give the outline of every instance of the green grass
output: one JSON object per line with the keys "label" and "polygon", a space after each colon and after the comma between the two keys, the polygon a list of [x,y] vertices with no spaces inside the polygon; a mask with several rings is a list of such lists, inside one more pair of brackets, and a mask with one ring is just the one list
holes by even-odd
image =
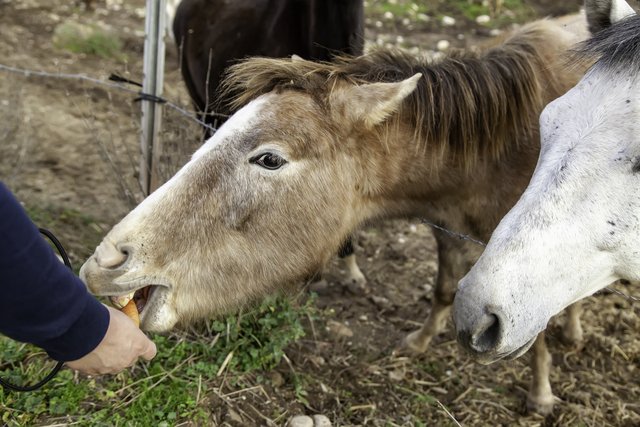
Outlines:
{"label": "green grass", "polygon": [[[33,393],[19,393],[0,391],[0,410],[3,425],[20,426],[43,422],[77,422],[83,425],[158,425],[173,425],[181,422],[206,423],[209,417],[206,394],[224,378],[231,386],[243,374],[254,371],[271,369],[279,363],[287,345],[304,335],[302,320],[308,316],[315,316],[311,297],[302,305],[298,305],[283,297],[269,299],[251,312],[208,322],[195,331],[165,336],[157,335],[152,337],[158,348],[158,354],[152,362],[139,363],[136,367],[116,375],[93,378],[78,376],[68,369],[61,371],[55,379],[41,390]],[[34,383],[43,377],[53,365],[39,349],[0,336],[0,355],[3,369],[2,376],[16,383]],[[304,382],[301,378],[295,385],[297,394],[304,401]]]}
{"label": "green grass", "polygon": [[74,53],[92,55],[107,58],[113,58],[117,59],[123,57],[122,48],[122,43],[120,39],[114,32],[106,30],[96,25],[85,25],[70,21],[61,24],[54,30],[54,43],[57,47]]}

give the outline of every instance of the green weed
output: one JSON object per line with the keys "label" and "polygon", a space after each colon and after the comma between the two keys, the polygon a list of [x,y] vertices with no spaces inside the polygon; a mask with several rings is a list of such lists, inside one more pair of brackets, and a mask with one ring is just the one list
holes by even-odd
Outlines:
{"label": "green weed", "polygon": [[118,58],[122,56],[122,42],[116,34],[95,25],[86,25],[70,21],[61,24],[54,30],[54,44],[59,48],[75,53],[99,56],[105,58]]}
{"label": "green weed", "polygon": [[[41,390],[33,393],[16,393],[0,390],[0,410],[3,424],[10,426],[30,425],[46,420],[50,422],[74,422],[84,425],[172,425],[189,420],[197,425],[206,424],[210,410],[206,404],[207,392],[225,376],[228,383],[233,384],[235,378],[244,373],[272,368],[280,361],[288,344],[304,335],[302,320],[308,316],[314,316],[313,299],[309,298],[304,304],[298,305],[285,297],[276,297],[266,301],[254,310],[224,319],[211,321],[194,331],[168,335],[156,335],[152,337],[158,348],[158,356],[150,363],[141,363],[134,368],[116,375],[91,379],[74,375],[71,370],[64,370],[50,383]],[[16,383],[33,383],[42,378],[53,365],[37,348],[0,337],[0,353],[3,370],[0,375]],[[304,400],[304,391],[301,383],[295,385],[300,397]]]}

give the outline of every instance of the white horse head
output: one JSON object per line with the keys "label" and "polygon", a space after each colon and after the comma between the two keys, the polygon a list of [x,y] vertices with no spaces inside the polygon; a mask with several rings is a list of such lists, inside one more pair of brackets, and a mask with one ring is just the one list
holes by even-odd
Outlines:
{"label": "white horse head", "polygon": [[460,283],[454,307],[459,342],[481,361],[492,362],[504,357],[517,357],[529,348],[538,333],[545,329],[550,318],[574,302],[590,295],[619,279],[640,281],[640,17],[622,0],[609,1],[587,1],[587,17],[594,36],[579,50],[583,54],[596,57],[597,61],[576,87],[547,106],[540,117],[541,151],[537,166],[529,186],[517,204],[501,221],[478,262]]}

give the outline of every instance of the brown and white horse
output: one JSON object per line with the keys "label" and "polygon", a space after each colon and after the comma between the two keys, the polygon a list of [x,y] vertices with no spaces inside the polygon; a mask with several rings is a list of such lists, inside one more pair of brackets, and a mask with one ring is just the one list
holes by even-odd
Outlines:
{"label": "brown and white horse", "polygon": [[[379,51],[356,58],[343,58],[329,64],[296,59],[255,58],[234,66],[225,84],[228,91],[237,95],[236,106],[242,106],[181,170],[112,229],[80,271],[90,290],[98,295],[142,298],[141,322],[143,330],[162,331],[209,316],[220,315],[283,287],[296,285],[317,272],[352,231],[363,224],[385,218],[423,216],[446,227],[486,239],[526,187],[539,156],[538,117],[544,106],[573,86],[580,76],[563,68],[565,50],[575,42],[575,37],[548,20],[527,25],[503,42],[480,53],[456,53],[437,62],[422,61],[399,52]],[[449,313],[458,281],[478,258],[482,248],[437,232],[439,266],[434,305],[424,327],[408,336],[405,345],[413,351],[425,351],[432,337],[438,333]],[[544,366],[536,366],[537,375],[529,399],[534,405],[551,403]]]}

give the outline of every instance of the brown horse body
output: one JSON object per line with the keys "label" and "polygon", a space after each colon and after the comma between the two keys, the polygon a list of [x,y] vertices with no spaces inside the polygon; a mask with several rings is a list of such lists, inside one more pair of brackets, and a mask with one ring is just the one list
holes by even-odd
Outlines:
{"label": "brown horse body", "polygon": [[[113,228],[80,272],[91,290],[98,295],[129,295],[151,285],[151,292],[141,315],[143,329],[168,330],[176,324],[226,312],[284,286],[296,284],[317,272],[353,230],[365,223],[388,217],[425,217],[444,226],[486,240],[526,187],[538,158],[538,116],[544,105],[564,93],[580,76],[563,68],[563,53],[576,39],[547,20],[527,25],[504,42],[481,53],[463,53],[430,64],[397,52],[382,51],[356,58],[344,58],[331,63],[316,63],[299,59],[251,59],[234,67],[225,85],[241,108],[193,157],[181,171]],[[423,328],[406,337],[407,348],[423,352],[449,313],[457,282],[481,254],[481,247],[437,232],[439,267],[434,306]],[[546,371],[548,355],[541,340],[533,367],[537,374],[529,399],[535,407],[553,404]]]}

